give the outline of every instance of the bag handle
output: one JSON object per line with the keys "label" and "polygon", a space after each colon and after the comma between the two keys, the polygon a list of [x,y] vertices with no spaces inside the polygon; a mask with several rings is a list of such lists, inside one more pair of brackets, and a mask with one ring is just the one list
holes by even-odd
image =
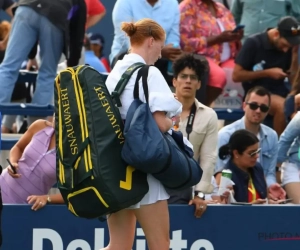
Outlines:
{"label": "bag handle", "polygon": [[133,73],[138,69],[144,66],[146,64],[139,62],[137,63],[135,63],[128,68],[122,75],[114,90],[111,94],[112,99],[118,107],[121,107],[122,105],[120,99],[120,97],[125,88]]}
{"label": "bag handle", "polygon": [[149,103],[149,93],[147,79],[148,79],[149,67],[151,66],[147,65],[144,65],[138,72],[138,74],[135,82],[134,91],[133,95],[134,99],[139,99],[139,81],[141,77],[142,79],[142,84],[144,92],[146,103]]}

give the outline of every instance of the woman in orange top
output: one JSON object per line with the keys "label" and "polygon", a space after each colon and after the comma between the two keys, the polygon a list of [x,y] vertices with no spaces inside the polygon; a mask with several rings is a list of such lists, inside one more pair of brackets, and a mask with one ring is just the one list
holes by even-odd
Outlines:
{"label": "woman in orange top", "polygon": [[180,22],[180,35],[181,40],[180,44],[183,51],[199,54],[205,56],[209,64],[210,71],[209,74],[209,80],[206,91],[206,100],[205,105],[210,106],[214,101],[222,92],[226,84],[226,75],[223,69],[226,68],[233,69],[234,65],[234,59],[240,47],[240,41],[243,36],[243,28],[235,32],[236,24],[233,16],[229,10],[221,3],[210,0],[183,0],[180,4],[180,13],[181,17]]}

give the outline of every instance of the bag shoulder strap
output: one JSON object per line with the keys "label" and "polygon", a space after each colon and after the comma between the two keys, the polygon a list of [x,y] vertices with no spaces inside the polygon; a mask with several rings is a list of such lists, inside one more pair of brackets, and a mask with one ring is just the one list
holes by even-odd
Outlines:
{"label": "bag shoulder strap", "polygon": [[189,136],[192,131],[193,127],[193,125],[196,113],[196,108],[197,110],[196,106],[195,102],[194,102],[191,108],[187,123],[186,128],[187,138],[189,141]]}
{"label": "bag shoulder strap", "polygon": [[128,68],[122,75],[114,90],[111,95],[112,98],[115,103],[118,107],[121,107],[122,105],[120,99],[120,97],[125,88],[133,73],[138,69],[144,66],[146,64],[142,63],[138,62],[139,63],[135,63]]}
{"label": "bag shoulder strap", "polygon": [[139,99],[139,81],[141,77],[142,79],[142,84],[144,92],[146,102],[148,103],[149,101],[149,97],[148,82],[147,82],[149,70],[150,66],[148,65],[144,65],[139,71],[135,82],[134,91],[133,95],[134,99]]}

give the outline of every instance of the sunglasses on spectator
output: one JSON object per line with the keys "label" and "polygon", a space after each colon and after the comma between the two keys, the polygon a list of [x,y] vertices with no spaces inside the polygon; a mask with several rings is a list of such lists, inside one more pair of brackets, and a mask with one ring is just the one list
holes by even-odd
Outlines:
{"label": "sunglasses on spectator", "polygon": [[265,113],[268,112],[269,108],[270,107],[264,104],[259,105],[256,103],[247,103],[245,104],[249,105],[250,109],[253,110],[258,110],[256,109],[260,108],[260,111]]}
{"label": "sunglasses on spectator", "polygon": [[258,148],[257,150],[251,153],[249,153],[249,155],[251,158],[256,156],[256,155],[260,153],[261,149],[262,148]]}
{"label": "sunglasses on spectator", "polygon": [[198,79],[197,75],[189,74],[180,74],[179,77],[184,80],[187,80],[189,77],[191,81],[198,81]]}

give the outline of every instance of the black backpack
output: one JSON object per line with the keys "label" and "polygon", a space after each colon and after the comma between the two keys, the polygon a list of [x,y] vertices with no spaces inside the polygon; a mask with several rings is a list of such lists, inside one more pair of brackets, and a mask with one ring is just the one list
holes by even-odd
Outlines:
{"label": "black backpack", "polygon": [[[85,65],[68,68],[60,72],[55,80],[55,122],[57,153],[56,161],[57,169],[58,187],[70,211],[78,217],[95,218],[121,210],[139,202],[148,191],[147,174],[141,172],[126,164],[121,157],[121,151],[124,143],[123,130],[124,125],[119,112],[110,95],[105,84],[106,77],[91,67]],[[120,96],[133,72],[145,65],[137,62],[126,70],[119,82],[113,96]]]}

